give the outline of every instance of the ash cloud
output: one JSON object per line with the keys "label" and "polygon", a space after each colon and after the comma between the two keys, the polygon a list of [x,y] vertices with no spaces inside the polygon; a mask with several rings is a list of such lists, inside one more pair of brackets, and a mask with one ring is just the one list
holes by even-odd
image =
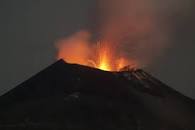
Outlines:
{"label": "ash cloud", "polygon": [[91,20],[92,27],[90,28],[92,33],[97,40],[107,41],[113,46],[115,46],[117,54],[126,58],[131,59],[137,60],[140,66],[145,66],[149,64],[156,59],[160,58],[160,57],[166,49],[166,48],[170,46],[173,41],[173,33],[176,29],[174,25],[177,20],[189,10],[190,6],[190,1],[174,0],[98,0],[96,8],[95,13]]}
{"label": "ash cloud", "polygon": [[184,0],[117,0],[97,0],[95,6],[95,7],[90,15],[88,27],[83,30],[80,30],[71,36],[57,41],[56,46],[58,50],[58,58],[62,58],[69,62],[74,63],[78,63],[88,65],[88,60],[92,59],[95,60],[94,56],[97,49],[95,44],[101,42],[102,44],[106,44],[112,48],[116,60],[121,58],[121,57],[128,60],[128,64],[136,63],[138,67],[144,67],[151,63],[157,59],[161,58],[162,54],[165,53],[167,48],[171,46],[174,41],[174,34],[178,25],[179,20],[185,17],[185,14],[188,14],[192,8],[190,0],[182,1]]}

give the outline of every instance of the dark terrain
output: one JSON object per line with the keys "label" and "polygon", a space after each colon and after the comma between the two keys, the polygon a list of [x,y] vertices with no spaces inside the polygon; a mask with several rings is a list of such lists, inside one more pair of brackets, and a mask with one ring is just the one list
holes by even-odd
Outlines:
{"label": "dark terrain", "polygon": [[66,63],[62,60],[60,60],[55,63],[23,83],[17,86],[7,93],[0,97],[0,130],[195,130],[195,101],[179,93],[161,82],[142,70],[133,70],[117,72],[108,72],[80,65]]}

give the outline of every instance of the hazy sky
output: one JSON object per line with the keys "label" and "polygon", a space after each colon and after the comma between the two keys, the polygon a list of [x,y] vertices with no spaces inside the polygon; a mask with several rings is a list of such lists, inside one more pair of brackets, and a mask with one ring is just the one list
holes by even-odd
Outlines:
{"label": "hazy sky", "polygon": [[[93,10],[95,4],[95,0],[20,0],[0,0],[0,12],[1,16],[0,25],[0,56],[1,61],[0,66],[0,95],[27,79],[55,61],[56,51],[54,43],[57,39],[68,36],[76,32],[89,26],[89,17],[92,13],[89,11]],[[171,27],[169,36],[171,37],[170,45],[166,47],[166,48],[162,54],[158,56],[157,60],[145,68],[149,72],[165,83],[186,95],[195,99],[195,57],[194,59],[195,51],[195,8],[194,10],[195,4],[192,0],[181,1],[183,0],[156,0],[155,3],[158,8],[160,8],[159,16],[165,17],[165,22],[170,23]]]}

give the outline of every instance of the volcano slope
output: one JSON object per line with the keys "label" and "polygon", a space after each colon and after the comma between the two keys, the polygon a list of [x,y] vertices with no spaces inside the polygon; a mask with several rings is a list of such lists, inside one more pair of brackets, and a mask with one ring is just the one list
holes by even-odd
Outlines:
{"label": "volcano slope", "polygon": [[195,130],[195,101],[183,95],[169,87],[142,70],[133,70],[117,72],[108,72],[88,67],[75,64],[70,64],[66,63],[62,60],[58,61],[8,92],[0,97],[0,129],[3,130]]}

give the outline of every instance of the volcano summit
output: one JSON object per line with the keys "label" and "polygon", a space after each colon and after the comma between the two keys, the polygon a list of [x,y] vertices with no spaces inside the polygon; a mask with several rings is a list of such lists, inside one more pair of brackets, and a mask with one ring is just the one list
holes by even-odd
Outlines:
{"label": "volcano summit", "polygon": [[139,69],[135,70],[116,72],[110,72],[75,64],[69,64],[61,60],[60,60],[37,74],[28,80],[17,86],[13,89],[0,97],[0,129],[3,130],[70,130],[195,130],[195,101],[183,95],[164,84],[149,74],[144,71]]}

